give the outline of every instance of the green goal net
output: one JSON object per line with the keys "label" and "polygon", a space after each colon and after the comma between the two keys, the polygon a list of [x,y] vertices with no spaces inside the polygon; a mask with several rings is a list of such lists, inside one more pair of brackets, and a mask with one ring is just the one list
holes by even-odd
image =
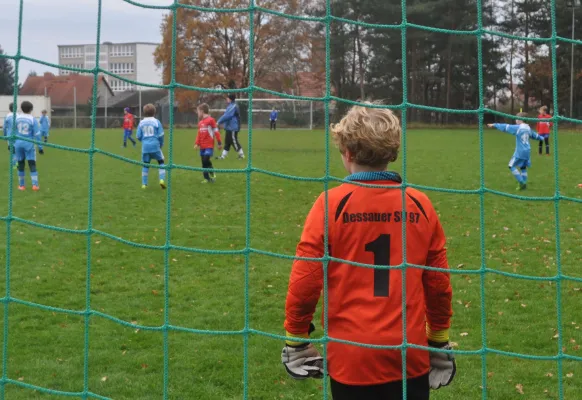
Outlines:
{"label": "green goal net", "polygon": [[[481,398],[487,399],[487,357],[492,354],[532,360],[553,361],[557,363],[558,378],[558,398],[564,399],[563,366],[564,361],[582,362],[582,358],[564,352],[562,309],[563,285],[567,282],[582,282],[582,278],[576,278],[562,273],[560,241],[560,208],[563,201],[581,203],[580,199],[564,196],[560,193],[558,168],[559,159],[557,150],[553,155],[555,171],[554,195],[547,197],[529,197],[505,193],[486,187],[484,175],[484,116],[487,112],[510,119],[510,115],[485,108],[482,60],[484,35],[494,35],[522,41],[526,38],[484,29],[482,21],[482,0],[477,0],[477,29],[470,31],[457,31],[412,24],[407,21],[407,0],[401,2],[401,23],[394,25],[374,25],[333,16],[331,0],[325,0],[324,14],[320,16],[288,15],[259,6],[253,0],[246,6],[227,9],[210,8],[181,3],[177,0],[166,6],[154,6],[130,0],[122,0],[134,6],[163,11],[173,15],[172,58],[169,83],[165,85],[148,85],[129,80],[109,72],[99,66],[99,56],[93,70],[82,70],[51,64],[22,53],[23,16],[28,6],[27,1],[19,0],[18,52],[0,56],[14,61],[17,82],[21,61],[30,61],[51,67],[92,74],[94,78],[92,108],[96,116],[98,77],[102,73],[133,84],[169,90],[169,104],[174,104],[176,90],[180,89],[211,93],[226,93],[218,89],[188,86],[176,81],[176,63],[177,13],[182,9],[219,13],[247,13],[251,22],[258,12],[284,18],[323,24],[325,35],[325,95],[321,97],[307,97],[271,92],[280,98],[323,104],[325,112],[325,175],[319,178],[296,177],[255,167],[253,163],[253,130],[248,128],[248,159],[245,168],[220,170],[221,173],[233,173],[246,175],[246,241],[243,249],[224,251],[178,246],[171,241],[172,221],[171,205],[173,173],[177,170],[201,171],[203,169],[176,164],[173,159],[174,137],[174,109],[170,106],[167,165],[159,167],[167,170],[167,183],[166,236],[164,245],[156,246],[137,243],[122,239],[93,227],[94,159],[97,153],[138,166],[145,164],[97,148],[95,144],[96,130],[93,122],[89,149],[75,148],[49,143],[47,147],[86,154],[89,161],[89,189],[87,195],[88,224],[82,229],[75,230],[46,225],[18,217],[13,211],[13,173],[7,182],[8,198],[8,213],[0,218],[6,223],[6,238],[5,293],[2,299],[4,314],[2,349],[2,376],[0,380],[0,397],[5,398],[6,387],[11,385],[48,394],[84,398],[107,398],[96,393],[89,383],[90,360],[89,356],[90,332],[90,320],[104,318],[131,329],[138,328],[155,332],[163,337],[163,399],[169,398],[169,333],[182,332],[193,335],[236,335],[243,338],[244,355],[243,372],[243,392],[234,394],[245,399],[251,398],[248,388],[250,370],[248,358],[250,336],[256,335],[284,341],[285,337],[275,332],[267,332],[252,328],[249,316],[250,299],[249,290],[250,256],[256,254],[292,260],[294,257],[251,247],[251,174],[265,174],[281,178],[322,183],[326,192],[330,184],[343,181],[330,173],[330,110],[333,103],[359,104],[353,101],[334,96],[330,75],[331,23],[338,22],[360,25],[364,29],[382,29],[399,31],[401,35],[402,76],[407,77],[407,33],[412,29],[444,34],[472,36],[476,38],[480,108],[470,110],[446,109],[414,104],[409,101],[407,79],[402,79],[402,98],[399,105],[369,105],[400,110],[403,131],[401,155],[403,188],[410,187],[453,195],[466,194],[478,196],[480,206],[479,223],[481,262],[480,268],[472,270],[450,270],[452,274],[472,275],[480,279],[481,348],[476,350],[450,350],[455,354],[481,357]],[[53,231],[85,235],[87,248],[85,306],[83,310],[72,310],[39,304],[16,298],[11,295],[11,254],[12,232],[11,225],[16,222]],[[244,257],[244,327],[236,331],[198,330],[172,324],[169,309],[170,297],[169,282],[172,271],[169,254],[172,249],[205,254],[240,255]],[[15,303],[47,311],[76,315],[84,318],[84,345],[83,388],[78,392],[66,392],[38,386],[15,379],[11,373],[9,345],[12,338],[9,327],[9,317],[14,311]],[[92,274],[92,249],[96,236],[109,238],[130,246],[164,252],[163,326],[144,326],[133,324],[94,309],[91,304]],[[407,178],[407,113],[413,108],[439,112],[476,115],[478,119],[480,180],[477,188],[470,190],[449,189],[410,184]],[[552,202],[555,209],[556,275],[548,277],[539,277],[501,271],[488,267],[485,245],[485,194],[492,194],[520,200]],[[492,274],[523,280],[554,282],[556,289],[557,334],[556,353],[550,356],[539,356],[499,350],[488,346],[488,331],[486,327],[485,277]],[[556,49],[559,44],[582,42],[559,37],[556,32],[556,0],[551,0],[551,36],[544,38],[528,38],[529,41],[547,44],[550,48],[553,72],[553,148],[558,149],[558,125],[563,122],[578,123],[582,122],[560,115],[558,106],[556,66]],[[253,127],[253,98],[256,92],[270,92],[255,84],[255,63],[252,56],[248,68],[249,86],[228,91],[247,94],[248,99],[248,126]],[[374,346],[358,343],[351,344],[373,348],[389,348],[401,351],[405,374],[407,349],[424,347],[408,343],[406,339],[406,314],[403,313],[403,343],[398,346]],[[408,268],[432,268],[406,263],[406,224],[402,223],[404,264],[393,266],[374,266],[348,262],[356,266],[404,271]],[[97,18],[96,55],[101,44],[102,0],[97,0],[98,11]],[[327,324],[323,324],[323,337],[312,341],[321,345],[325,356],[327,342],[340,340],[328,337]],[[330,261],[338,261],[326,253],[321,260],[325,272]],[[324,379],[322,397],[328,400],[328,381]],[[406,300],[406,275],[403,274],[402,300]],[[327,278],[324,282],[323,304],[327,304]],[[250,23],[248,37],[253,37],[255,27]],[[254,54],[254,41],[249,42],[250,55]],[[18,104],[18,92],[14,90],[14,103]],[[14,143],[14,135],[3,139]],[[406,195],[402,189],[403,205]],[[328,248],[326,235],[324,249]]]}

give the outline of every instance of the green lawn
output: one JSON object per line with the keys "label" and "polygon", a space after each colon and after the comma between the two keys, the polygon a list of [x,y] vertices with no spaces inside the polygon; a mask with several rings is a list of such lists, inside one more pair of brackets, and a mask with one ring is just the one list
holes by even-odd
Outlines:
{"label": "green lawn", "polygon": [[[459,350],[479,350],[485,335],[488,349],[549,357],[558,353],[558,308],[561,312],[563,351],[581,357],[582,331],[582,283],[561,281],[561,309],[557,304],[557,282],[515,279],[490,272],[484,276],[485,298],[481,300],[480,276],[468,273],[481,267],[481,234],[485,240],[484,257],[487,268],[543,278],[557,274],[556,214],[558,210],[562,274],[582,278],[582,204],[564,200],[556,208],[551,201],[526,201],[489,193],[484,196],[484,233],[480,229],[480,195],[429,191],[448,237],[449,260],[453,274],[454,315],[451,339]],[[60,232],[15,221],[11,226],[9,274],[0,274],[0,293],[6,293],[6,275],[10,278],[10,298],[64,309],[84,311],[88,296],[92,310],[112,317],[90,316],[88,386],[93,393],[116,399],[162,399],[164,383],[164,332],[135,328],[129,324],[156,327],[164,325],[164,251],[140,248],[94,233],[90,238],[90,259],[86,235]],[[246,213],[250,212],[250,248],[292,256],[305,218],[316,196],[323,190],[323,183],[285,179],[256,172],[250,176],[250,210],[246,200],[247,176],[239,173],[219,173],[216,185],[201,185],[201,172],[175,169],[171,178],[171,220],[166,224],[167,193],[152,183],[146,191],[140,188],[141,167],[97,153],[94,157],[92,228],[138,244],[164,246],[168,226],[172,245],[212,250],[243,250],[246,245]],[[245,292],[245,254],[219,255],[173,250],[169,254],[169,323],[174,326],[204,330],[239,331],[245,327],[245,297],[248,293],[250,328],[283,335],[284,303],[291,261],[256,253],[249,256],[248,292]],[[14,381],[62,391],[83,392],[85,325],[83,316],[11,302],[8,317],[7,376]],[[168,397],[172,399],[243,399],[244,341],[242,335],[221,335],[172,331],[168,332]],[[17,192],[14,172],[12,213],[21,219],[78,231],[88,227],[89,154],[47,148],[45,155],[37,157],[41,192]],[[406,174],[409,183],[449,189],[478,189],[480,182],[479,133],[475,130],[410,130],[407,135]],[[563,360],[563,378],[559,378],[557,361],[539,361],[490,353],[485,357],[488,399],[559,399],[558,382],[562,379],[565,399],[582,399],[582,363]],[[252,143],[252,166],[270,171],[300,177],[322,177],[325,173],[325,138],[321,131],[282,131],[254,131]],[[280,362],[281,341],[258,335],[248,336],[248,399],[322,399],[322,381],[296,382],[288,379]],[[554,157],[533,157],[527,196],[554,196],[557,172],[561,195],[581,199],[580,136],[566,132],[559,135],[559,171],[554,170]],[[514,148],[514,138],[500,132],[486,131],[484,138],[486,188],[513,194],[517,185],[506,166]],[[434,393],[433,399],[481,399],[482,356],[458,355],[458,374],[453,385]],[[192,148],[193,130],[177,130],[173,144],[175,164],[199,167],[200,159]],[[95,147],[139,161],[140,150],[120,148],[122,131],[97,131]],[[49,138],[53,143],[82,148],[90,146],[90,131],[54,130]],[[5,387],[5,399],[53,398],[36,391],[8,383]],[[333,176],[346,176],[335,150],[331,146],[330,171]],[[214,164],[220,168],[243,168],[247,163],[231,158]],[[0,194],[0,216],[8,215],[8,184]],[[6,264],[6,229],[0,232],[1,266]],[[8,159],[0,165],[4,183],[9,181]],[[481,304],[485,304],[485,334],[482,330]],[[86,293],[88,263],[90,267],[90,296]],[[157,171],[151,169],[151,183],[157,182]],[[401,171],[402,154],[394,169]],[[241,134],[248,152],[247,134]]]}

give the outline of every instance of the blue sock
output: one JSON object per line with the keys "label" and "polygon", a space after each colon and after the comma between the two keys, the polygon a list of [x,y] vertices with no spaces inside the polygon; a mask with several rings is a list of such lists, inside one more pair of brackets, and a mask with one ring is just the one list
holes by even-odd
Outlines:
{"label": "blue sock", "polygon": [[512,167],[511,170],[512,173],[519,183],[523,183],[522,176],[522,175],[519,169],[515,167]]}
{"label": "blue sock", "polygon": [[143,167],[142,172],[142,185],[146,185],[147,187],[148,182],[148,178],[149,168],[145,167]]}
{"label": "blue sock", "polygon": [[528,174],[526,169],[524,169],[523,171],[522,169],[521,175],[522,179],[522,183],[526,183],[528,178]]}
{"label": "blue sock", "polygon": [[18,176],[19,186],[24,186],[25,184],[25,172],[23,171],[18,171]]}
{"label": "blue sock", "polygon": [[33,187],[34,186],[38,186],[38,172],[31,172],[31,178]]}
{"label": "blue sock", "polygon": [[161,180],[165,180],[166,176],[166,170],[162,169],[159,169],[159,179]]}

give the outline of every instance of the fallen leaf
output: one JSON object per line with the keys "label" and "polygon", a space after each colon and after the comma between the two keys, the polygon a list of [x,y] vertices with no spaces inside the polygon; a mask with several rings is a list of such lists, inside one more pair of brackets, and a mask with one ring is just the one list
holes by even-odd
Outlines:
{"label": "fallen leaf", "polygon": [[157,296],[159,292],[156,290],[152,290],[152,294]]}
{"label": "fallen leaf", "polygon": [[35,279],[40,280],[40,277],[38,276],[35,277],[37,278]]}
{"label": "fallen leaf", "polygon": [[524,393],[523,389],[523,385],[521,384],[517,384],[515,387],[518,392],[518,393],[523,395]]}
{"label": "fallen leaf", "polygon": [[521,307],[526,308],[527,306],[527,305],[522,303],[521,306]]}
{"label": "fallen leaf", "polygon": [[553,377],[553,374],[550,372],[549,372],[544,375],[547,377]]}
{"label": "fallen leaf", "polygon": [[567,374],[566,373],[566,377],[571,378],[575,375],[571,372]]}
{"label": "fallen leaf", "polygon": [[460,263],[462,264],[458,264],[457,267],[459,269],[463,268],[464,266],[464,264]]}
{"label": "fallen leaf", "polygon": [[559,333],[557,333],[552,337],[555,339],[559,337]]}
{"label": "fallen leaf", "polygon": [[24,377],[20,377],[19,376],[18,381],[24,381]]}
{"label": "fallen leaf", "polygon": [[105,376],[101,378],[102,383],[103,382],[107,381],[107,376]]}
{"label": "fallen leaf", "polygon": [[464,332],[460,333],[460,336],[465,337],[463,336],[468,336],[468,333],[467,332]]}
{"label": "fallen leaf", "polygon": [[510,229],[507,227],[503,227],[504,231],[508,231]]}
{"label": "fallen leaf", "polygon": [[148,365],[147,364],[143,364],[141,365],[142,369],[144,369],[148,368]]}
{"label": "fallen leaf", "polygon": [[494,372],[488,372],[487,376],[490,378],[494,376]]}
{"label": "fallen leaf", "polygon": [[498,312],[499,317],[500,316],[503,315],[503,312],[499,311],[501,312]]}

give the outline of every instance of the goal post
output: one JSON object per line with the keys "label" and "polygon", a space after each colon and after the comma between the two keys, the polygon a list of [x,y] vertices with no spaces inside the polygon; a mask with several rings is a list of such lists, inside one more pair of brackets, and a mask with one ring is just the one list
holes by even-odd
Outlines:
{"label": "goal post", "polygon": [[[252,99],[252,129],[268,129],[270,126],[270,116],[273,109],[278,112],[277,121],[277,129],[298,129],[312,130],[316,127],[322,124],[324,113],[323,106],[310,100],[290,99]],[[241,125],[248,126],[248,110],[250,105],[249,99],[243,98],[235,100],[239,105],[241,120]],[[216,105],[211,110],[211,115],[216,118],[220,117],[225,110],[222,108],[217,108]]]}

